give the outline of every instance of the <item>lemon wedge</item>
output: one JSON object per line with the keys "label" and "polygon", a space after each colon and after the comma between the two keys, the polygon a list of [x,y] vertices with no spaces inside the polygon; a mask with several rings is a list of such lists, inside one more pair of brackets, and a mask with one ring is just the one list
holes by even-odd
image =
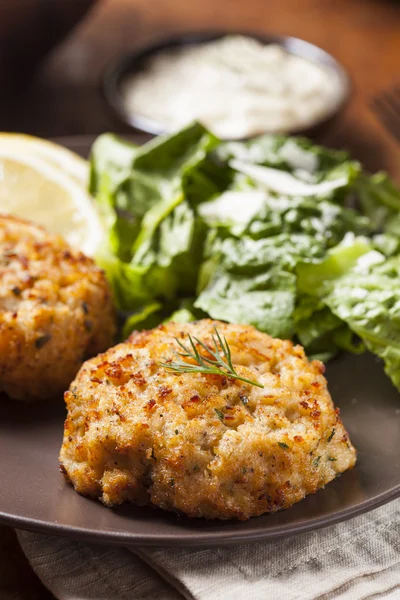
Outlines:
{"label": "lemon wedge", "polygon": [[80,184],[85,187],[87,186],[89,170],[88,162],[77,154],[51,141],[24,134],[0,132],[0,152],[23,153],[41,158],[62,170],[76,180]]}
{"label": "lemon wedge", "polygon": [[[49,232],[61,235],[74,247],[93,256],[98,248],[103,234],[103,228],[92,199],[85,188],[71,172],[71,168],[60,169],[68,161],[61,157],[63,148],[56,145],[57,149],[50,160],[45,159],[46,152],[31,152],[24,141],[22,144],[11,142],[7,148],[0,142],[0,212],[19,216],[44,226]],[[47,143],[43,140],[43,149]],[[73,157],[69,164],[75,162]],[[75,167],[80,162],[76,160]],[[58,159],[54,158],[58,152]]]}

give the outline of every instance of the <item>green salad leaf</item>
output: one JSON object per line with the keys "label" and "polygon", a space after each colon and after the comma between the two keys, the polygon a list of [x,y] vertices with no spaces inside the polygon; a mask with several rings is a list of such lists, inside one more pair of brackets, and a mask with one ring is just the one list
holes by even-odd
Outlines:
{"label": "green salad leaf", "polygon": [[275,167],[281,169],[292,172],[297,171],[302,171],[316,176],[317,180],[322,180],[332,170],[344,164],[348,165],[351,161],[348,152],[330,149],[314,145],[309,139],[298,137],[292,138],[282,135],[263,135],[245,142],[227,142],[220,144],[215,153],[221,161],[228,161],[232,159],[238,159],[253,164]]}
{"label": "green salad leaf", "polygon": [[[140,310],[144,304],[164,299],[169,300],[178,294],[192,291],[195,287],[202,254],[201,248],[205,233],[202,222],[187,202],[183,191],[185,178],[201,167],[208,153],[217,143],[216,139],[199,124],[195,124],[171,136],[154,140],[140,148],[132,147],[129,154],[129,145],[121,141],[120,148],[114,136],[100,136],[93,149],[92,156],[93,189],[104,216],[108,231],[108,253],[102,251],[100,261],[113,282],[118,282],[116,298],[121,309]],[[111,156],[116,147],[126,160],[119,170],[113,166],[110,172]]]}
{"label": "green salad leaf", "polygon": [[121,184],[129,179],[132,171],[134,159],[140,147],[134,144],[124,140],[112,134],[103,134],[96,139],[91,149],[89,188],[90,193],[95,196],[104,185],[104,179],[106,180],[110,193],[116,195]]}
{"label": "green salad leaf", "polygon": [[376,230],[381,230],[389,232],[400,233],[400,227],[396,224],[399,223],[400,199],[400,190],[396,188],[386,173],[379,172],[371,176],[363,174],[359,177],[356,183],[356,188],[358,195],[359,203],[362,211],[372,222]]}
{"label": "green salad leaf", "polygon": [[159,324],[163,313],[163,305],[157,302],[153,302],[144,306],[141,310],[132,314],[125,322],[122,334],[123,339],[126,339],[134,330],[151,329]]}
{"label": "green salad leaf", "polygon": [[249,323],[277,337],[291,337],[293,333],[293,314],[296,297],[296,280],[294,270],[299,261],[316,261],[323,257],[323,245],[312,237],[302,234],[281,234],[269,238],[256,240],[249,237],[235,238],[230,237],[218,242],[218,257],[215,261],[216,249],[212,250],[214,269],[209,268],[209,280],[205,286],[205,276],[203,272],[203,287],[195,303],[196,307],[200,308],[213,318],[240,323]]}
{"label": "green salad leaf", "polygon": [[341,319],[332,312],[319,298],[309,295],[300,295],[294,312],[295,330],[296,337],[306,349],[310,358],[317,358],[324,362],[332,358],[341,350],[346,350],[350,352],[358,354],[363,352],[365,348],[362,342]]}
{"label": "green salad leaf", "polygon": [[187,322],[206,317],[251,325],[274,336],[294,339],[304,346],[309,356],[327,360],[342,350],[357,353],[369,349],[383,359],[387,373],[400,389],[400,192],[385,173],[369,174],[344,151],[323,148],[304,138],[279,135],[264,135],[246,142],[221,142],[200,124],[194,123],[179,131],[153,140],[139,147],[110,134],[101,135],[92,147],[90,187],[104,222],[106,233],[98,258],[111,283],[118,308],[128,315],[123,332],[124,336],[134,329],[149,328],[166,321]]}
{"label": "green salad leaf", "polygon": [[358,336],[369,350],[383,359],[386,371],[396,387],[400,388],[400,255],[386,260],[384,255],[367,246],[364,241],[355,240],[352,246],[339,246],[332,251],[327,259],[318,265],[300,266],[298,285],[302,289],[307,287],[316,296],[341,320],[346,323],[352,332]]}
{"label": "green salad leaf", "polygon": [[215,319],[236,323],[251,324],[261,331],[265,331],[276,337],[289,338],[293,332],[292,316],[296,297],[296,279],[294,275],[288,272],[282,271],[278,268],[273,268],[266,272],[248,277],[229,273],[223,269],[216,270],[208,286],[201,292],[194,305]]}
{"label": "green salad leaf", "polygon": [[400,389],[400,290],[399,286],[400,266],[400,257],[396,256],[385,262],[377,263],[363,269],[359,273],[354,269],[339,280],[326,297],[325,301],[332,311],[345,321],[349,326],[363,341],[368,349],[383,359],[386,371],[396,387]]}

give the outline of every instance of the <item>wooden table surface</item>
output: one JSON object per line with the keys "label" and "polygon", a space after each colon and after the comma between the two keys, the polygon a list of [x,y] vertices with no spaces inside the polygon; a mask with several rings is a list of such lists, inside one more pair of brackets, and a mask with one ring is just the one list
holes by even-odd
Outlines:
{"label": "wooden table surface", "polygon": [[56,50],[37,73],[31,87],[14,100],[12,110],[0,127],[50,136],[96,133],[111,129],[123,132],[126,128],[114,120],[98,91],[101,74],[107,63],[124,52],[179,32],[210,29],[249,30],[288,34],[301,37],[321,46],[336,56],[349,70],[353,83],[353,95],[349,106],[335,130],[323,141],[336,146],[346,146],[371,169],[386,168],[395,174],[399,158],[397,146],[384,131],[368,107],[368,101],[377,92],[390,86],[396,79],[400,81],[399,65],[400,51],[400,2],[385,0],[288,0],[281,2],[260,0],[98,0],[84,20]]}
{"label": "wooden table surface", "polygon": [[[333,54],[349,70],[353,83],[353,96],[336,127],[320,141],[339,147],[346,147],[370,169],[386,168],[400,182],[400,149],[378,122],[368,106],[371,97],[396,82],[400,83],[399,63],[400,55],[400,2],[385,0],[289,0],[278,2],[262,0],[99,0],[81,24],[60,44],[37,70],[30,85],[14,98],[10,110],[0,113],[0,129],[22,131],[48,137],[91,133],[97,134],[107,130],[123,132],[128,130],[113,118],[99,94],[99,81],[105,65],[123,52],[183,31],[214,29],[261,31],[294,35],[319,45]],[[11,530],[0,527],[0,598],[5,600],[17,598],[46,600],[50,597],[29,569]]]}

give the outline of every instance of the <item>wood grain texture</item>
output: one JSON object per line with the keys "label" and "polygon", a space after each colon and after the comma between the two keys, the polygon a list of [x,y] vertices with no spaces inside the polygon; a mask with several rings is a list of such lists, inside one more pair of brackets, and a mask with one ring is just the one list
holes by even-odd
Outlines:
{"label": "wood grain texture", "polygon": [[[109,130],[124,132],[128,129],[112,117],[99,93],[99,80],[107,62],[124,52],[180,32],[211,29],[246,30],[294,35],[308,40],[331,52],[349,70],[353,83],[353,94],[350,103],[333,130],[319,141],[338,147],[347,147],[371,169],[386,168],[400,182],[400,159],[399,148],[368,108],[368,101],[373,95],[399,81],[400,37],[400,2],[384,0],[289,0],[277,2],[270,0],[102,0],[35,73],[32,82],[0,112],[0,128],[27,132],[44,136],[57,136],[87,133],[96,134]],[[47,599],[49,595],[38,583],[18,547],[13,532],[0,527],[0,598]]]}
{"label": "wood grain texture", "polygon": [[100,132],[111,129],[121,132],[128,130],[113,118],[99,93],[99,82],[105,66],[109,61],[124,52],[179,32],[209,29],[265,31],[299,36],[319,45],[335,55],[349,70],[353,83],[352,100],[333,132],[319,140],[335,146],[346,146],[371,169],[386,168],[395,176],[399,166],[399,149],[375,118],[368,106],[369,99],[377,92],[384,89],[400,78],[398,66],[400,55],[400,3],[386,0],[288,0],[281,2],[270,0],[190,0],[104,0],[96,5],[89,15],[46,61],[35,75],[32,85],[20,97],[19,103],[13,105],[1,127],[28,131],[45,136]]}

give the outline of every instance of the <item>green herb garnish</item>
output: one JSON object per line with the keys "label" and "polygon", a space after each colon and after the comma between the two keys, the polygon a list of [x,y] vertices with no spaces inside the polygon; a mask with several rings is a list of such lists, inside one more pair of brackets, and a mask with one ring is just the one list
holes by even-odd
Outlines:
{"label": "green herb garnish", "polygon": [[288,449],[289,447],[289,445],[284,442],[278,442],[278,444],[281,448]]}
{"label": "green herb garnish", "polygon": [[[233,378],[258,387],[263,388],[262,384],[238,375],[232,363],[230,348],[225,337],[222,339],[216,327],[214,327],[215,335],[212,335],[213,347],[209,346],[197,338],[188,334],[190,347],[187,346],[177,338],[175,338],[182,351],[176,353],[177,357],[188,358],[194,360],[196,364],[190,364],[183,360],[160,363],[160,366],[175,372],[182,373],[190,373],[195,372],[200,373],[220,375],[227,377]],[[202,347],[212,358],[200,354],[196,344]]]}
{"label": "green herb garnish", "polygon": [[220,410],[216,408],[214,409],[219,419],[222,421],[224,420],[224,413]]}
{"label": "green herb garnish", "polygon": [[335,428],[333,428],[331,433],[327,439],[328,444],[332,439],[335,433]]}
{"label": "green herb garnish", "polygon": [[50,334],[46,334],[36,338],[35,343],[35,347],[38,349],[40,349],[50,341],[52,336]]}
{"label": "green herb garnish", "polygon": [[313,466],[317,467],[319,464],[321,457],[322,456],[320,456],[316,457],[313,461]]}

